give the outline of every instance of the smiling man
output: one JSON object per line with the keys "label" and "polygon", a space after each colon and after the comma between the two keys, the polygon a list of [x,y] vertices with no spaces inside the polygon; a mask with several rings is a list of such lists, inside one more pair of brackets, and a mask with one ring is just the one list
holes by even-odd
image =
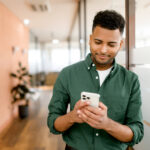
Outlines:
{"label": "smiling man", "polygon": [[[141,98],[139,81],[137,75],[116,63],[115,57],[121,48],[123,44],[122,36],[125,24],[124,18],[118,12],[106,10],[98,12],[94,18],[93,23],[92,33],[90,36],[89,44],[91,53],[87,56],[85,60],[64,68],[61,72],[55,84],[51,101],[49,105],[49,113],[47,122],[51,132],[55,134],[62,134],[63,138],[66,143],[66,150],[126,150],[129,144],[132,146],[140,142],[143,136],[143,128],[141,108]],[[89,102],[83,102],[79,99],[82,91],[97,93],[101,95],[98,108],[91,106]],[[70,102],[70,112],[67,113],[67,107]]]}

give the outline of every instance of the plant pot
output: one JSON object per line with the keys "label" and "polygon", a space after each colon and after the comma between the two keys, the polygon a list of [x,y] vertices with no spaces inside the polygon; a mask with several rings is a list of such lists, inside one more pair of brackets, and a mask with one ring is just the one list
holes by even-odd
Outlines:
{"label": "plant pot", "polygon": [[28,110],[28,105],[19,105],[19,117],[22,119],[26,118],[27,116],[28,118],[28,114],[29,108]]}

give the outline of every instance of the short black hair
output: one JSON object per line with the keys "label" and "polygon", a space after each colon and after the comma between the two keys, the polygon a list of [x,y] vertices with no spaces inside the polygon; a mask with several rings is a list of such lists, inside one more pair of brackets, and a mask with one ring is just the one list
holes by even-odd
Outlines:
{"label": "short black hair", "polygon": [[112,30],[119,29],[120,33],[123,34],[124,29],[125,25],[125,21],[122,15],[117,12],[113,10],[106,10],[104,11],[99,11],[94,18],[93,22],[92,31],[93,31],[96,26],[98,26],[108,29]]}

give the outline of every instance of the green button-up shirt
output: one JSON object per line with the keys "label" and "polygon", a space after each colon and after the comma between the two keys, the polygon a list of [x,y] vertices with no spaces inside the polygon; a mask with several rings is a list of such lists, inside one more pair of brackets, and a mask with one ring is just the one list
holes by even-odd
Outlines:
{"label": "green button-up shirt", "polygon": [[113,67],[110,73],[106,78],[100,88],[98,71],[97,73],[96,68],[91,59],[90,53],[85,60],[65,68],[61,71],[55,83],[53,91],[53,95],[48,108],[49,110],[48,121],[47,119],[48,126],[51,132],[55,134],[60,134],[61,132],[56,131],[54,127],[54,122],[56,118],[65,114],[66,114],[68,105],[70,102],[70,110],[74,110],[73,109],[76,103],[80,98],[81,92],[84,91],[96,93],[101,94],[100,99],[108,108],[108,117],[115,121],[127,126],[130,127],[134,134],[134,137],[132,141],[128,143],[124,143],[116,139],[105,131],[103,130],[93,128],[85,123],[80,124],[76,123],[72,126],[66,131],[62,133],[63,138],[66,143],[72,147],[78,150],[125,150],[128,145],[133,145],[140,142],[143,136],[143,128],[141,108],[141,98],[139,81],[137,75],[121,66],[114,61]]}

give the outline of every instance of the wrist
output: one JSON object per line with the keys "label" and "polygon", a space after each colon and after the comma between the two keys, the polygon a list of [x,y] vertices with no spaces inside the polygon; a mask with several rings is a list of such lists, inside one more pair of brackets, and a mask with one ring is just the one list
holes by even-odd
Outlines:
{"label": "wrist", "polygon": [[74,118],[73,113],[75,112],[71,111],[67,114],[68,116],[68,120],[70,124],[74,124],[75,122],[75,118],[74,120],[75,116]]}
{"label": "wrist", "polygon": [[111,130],[111,126],[112,120],[109,118],[106,119],[106,123],[104,129],[104,130],[108,132],[109,131]]}

